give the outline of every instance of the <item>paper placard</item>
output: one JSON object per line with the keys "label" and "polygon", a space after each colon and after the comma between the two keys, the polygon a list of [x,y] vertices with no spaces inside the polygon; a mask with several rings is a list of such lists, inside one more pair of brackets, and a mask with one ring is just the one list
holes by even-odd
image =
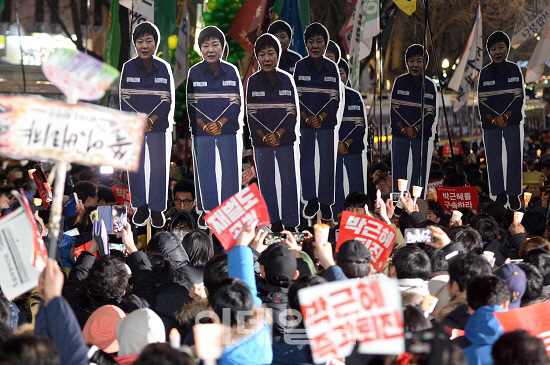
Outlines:
{"label": "paper placard", "polygon": [[247,186],[250,182],[252,180],[257,177],[255,168],[256,167],[252,166],[244,171],[243,170],[242,177],[242,184],[243,186]]}
{"label": "paper placard", "polygon": [[438,201],[445,210],[450,212],[462,208],[467,208],[476,211],[479,203],[479,197],[477,187],[473,186],[474,187],[437,187],[436,189]]}
{"label": "paper placard", "polygon": [[256,184],[252,184],[245,188],[228,199],[205,216],[205,220],[208,225],[213,231],[227,252],[235,243],[238,235],[246,222],[252,222],[257,221],[258,226],[270,224],[269,216],[266,204]]}
{"label": "paper placard", "polygon": [[[452,157],[451,152],[450,146],[448,144],[443,146],[443,150],[442,153],[443,157]],[[453,151],[455,155],[463,155],[463,149],[461,145],[453,145]]]}
{"label": "paper placard", "polygon": [[366,246],[370,251],[372,255],[371,265],[378,271],[382,271],[384,269],[386,262],[390,255],[396,238],[395,230],[389,225],[369,216],[343,211],[340,223],[338,239],[336,247],[337,252],[341,245],[348,240],[356,240],[364,242]]}
{"label": "paper placard", "polygon": [[112,109],[89,104],[70,105],[65,103],[38,97],[12,96],[0,96],[0,155],[15,159],[50,160],[81,163],[88,165],[107,165],[122,169],[133,171],[138,167],[141,146],[144,133],[145,116],[137,114],[120,112]]}
{"label": "paper placard", "polygon": [[314,363],[324,363],[336,357],[345,357],[350,355],[357,341],[359,344],[359,352],[374,354],[402,354],[405,350],[403,318],[401,304],[401,297],[396,280],[385,277],[374,279],[353,279],[327,283],[298,290],[298,295],[307,335]]}

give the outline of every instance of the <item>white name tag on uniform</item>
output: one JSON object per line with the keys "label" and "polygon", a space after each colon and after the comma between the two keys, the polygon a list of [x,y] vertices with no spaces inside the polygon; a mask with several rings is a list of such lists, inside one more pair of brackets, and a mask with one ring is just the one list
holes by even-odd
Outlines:
{"label": "white name tag on uniform", "polygon": [[263,97],[265,96],[265,92],[263,91],[253,91],[252,93],[252,97]]}
{"label": "white name tag on uniform", "polygon": [[358,111],[360,110],[360,106],[358,105],[349,105],[348,108],[348,110],[354,110]]}
{"label": "white name tag on uniform", "polygon": [[279,90],[279,95],[282,96],[291,96],[292,94],[290,90]]}
{"label": "white name tag on uniform", "polygon": [[299,81],[311,81],[311,76],[307,76],[299,75],[298,78]]}
{"label": "white name tag on uniform", "polygon": [[293,73],[295,69],[295,67],[290,67],[289,69],[291,73]]}
{"label": "white name tag on uniform", "polygon": [[126,82],[134,82],[132,83],[140,82],[140,78],[138,76],[137,78],[131,77],[127,77]]}
{"label": "white name tag on uniform", "polygon": [[483,82],[483,86],[490,86],[495,85],[495,81],[493,80],[489,81],[485,81]]}
{"label": "white name tag on uniform", "polygon": [[205,87],[207,86],[207,82],[193,82],[193,87]]}
{"label": "white name tag on uniform", "polygon": [[155,78],[155,83],[162,83],[167,84],[167,79],[165,78]]}
{"label": "white name tag on uniform", "polygon": [[508,82],[519,82],[519,77],[510,77],[512,78],[508,78]]}
{"label": "white name tag on uniform", "polygon": [[223,81],[223,86],[236,86],[236,81],[228,80],[227,81]]}
{"label": "white name tag on uniform", "polygon": [[325,76],[324,79],[325,82],[336,82],[336,78],[335,77]]}
{"label": "white name tag on uniform", "polygon": [[425,93],[425,97],[430,99],[434,99],[434,95],[433,94]]}
{"label": "white name tag on uniform", "polygon": [[397,90],[397,94],[400,95],[410,96],[409,95],[409,91],[403,90]]}

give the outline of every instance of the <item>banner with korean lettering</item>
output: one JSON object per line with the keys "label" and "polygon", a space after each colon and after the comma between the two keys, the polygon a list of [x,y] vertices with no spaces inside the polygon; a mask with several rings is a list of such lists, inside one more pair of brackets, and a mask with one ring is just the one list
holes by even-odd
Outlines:
{"label": "banner with korean lettering", "polygon": [[343,211],[339,228],[338,241],[336,247],[337,252],[341,245],[348,240],[358,240],[364,242],[366,246],[372,254],[372,264],[375,270],[382,271],[392,251],[396,236],[395,230],[390,225],[386,224],[379,220],[369,216]]}
{"label": "banner with korean lettering", "polygon": [[470,209],[476,212],[479,202],[479,197],[477,187],[473,186],[468,187],[436,187],[438,201],[446,211],[450,211],[462,208]]}
{"label": "banner with korean lettering", "polygon": [[120,112],[112,109],[89,104],[72,105],[39,97],[15,96],[0,96],[0,155],[15,159],[50,160],[73,162],[90,165],[108,165],[116,168],[134,171],[138,166],[145,122],[145,115]]}
{"label": "banner with korean lettering", "polygon": [[[443,146],[443,148],[442,153],[443,157],[450,157],[452,156],[451,153],[450,145],[447,144]],[[464,154],[463,149],[461,145],[453,145],[453,152],[455,155],[462,155]]]}
{"label": "banner with korean lettering", "polygon": [[266,204],[256,184],[252,184],[245,188],[228,199],[205,216],[205,220],[225,249],[228,250],[235,244],[237,236],[241,231],[245,223],[249,222],[251,223],[257,221],[257,226],[261,226],[270,224],[269,216]]}
{"label": "banner with korean lettering", "polygon": [[531,333],[531,335],[539,337],[545,344],[547,352],[550,354],[550,346],[547,345],[550,341],[550,302],[544,302],[504,312],[494,312],[495,316],[503,329],[506,332],[514,331],[518,329],[524,329]]}
{"label": "banner with korean lettering", "polygon": [[256,171],[254,166],[251,166],[251,167],[243,171],[242,176],[242,184],[243,186],[247,186],[253,179],[257,178],[257,176]]}
{"label": "banner with korean lettering", "polygon": [[298,295],[307,336],[311,350],[314,363],[324,363],[335,357],[345,357],[350,355],[356,343],[359,343],[358,353],[371,354],[402,354],[405,350],[403,318],[401,304],[401,297],[396,280],[382,276],[375,279],[358,279],[333,282],[300,289]]}

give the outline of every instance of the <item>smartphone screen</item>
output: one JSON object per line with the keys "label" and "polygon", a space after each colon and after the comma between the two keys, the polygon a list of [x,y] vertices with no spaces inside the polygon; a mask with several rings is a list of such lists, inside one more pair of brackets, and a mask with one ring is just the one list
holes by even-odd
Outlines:
{"label": "smartphone screen", "polygon": [[113,233],[119,233],[123,231],[126,226],[127,220],[127,207],[123,205],[116,205],[112,206],[112,227]]}
{"label": "smartphone screen", "polygon": [[112,234],[113,232],[112,207],[110,206],[98,206],[97,209],[97,217],[98,221],[99,221],[103,220],[107,233],[108,234]]}
{"label": "smartphone screen", "polygon": [[286,234],[278,233],[268,233],[265,239],[265,243],[266,245],[270,245],[275,243],[282,242],[286,239]]}
{"label": "smartphone screen", "polygon": [[391,198],[394,203],[397,203],[395,202],[399,201],[400,196],[400,192],[392,192],[391,194]]}
{"label": "smartphone screen", "polygon": [[405,231],[405,241],[407,244],[422,243],[433,242],[433,237],[429,234],[431,233],[430,229],[426,228],[406,228]]}

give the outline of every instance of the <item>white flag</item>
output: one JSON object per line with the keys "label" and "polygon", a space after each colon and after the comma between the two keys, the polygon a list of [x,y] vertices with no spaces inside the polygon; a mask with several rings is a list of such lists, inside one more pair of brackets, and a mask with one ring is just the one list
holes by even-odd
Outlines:
{"label": "white flag", "polygon": [[526,0],[516,22],[513,36],[511,42],[512,47],[516,48],[528,39],[541,33],[546,25],[550,24],[550,0]]}
{"label": "white flag", "polygon": [[547,25],[541,33],[542,38],[538,42],[536,47],[529,61],[525,79],[526,83],[534,82],[540,79],[545,68],[545,64],[550,58],[550,25]]}
{"label": "white flag", "polygon": [[470,33],[467,44],[460,61],[449,83],[448,87],[453,90],[457,91],[457,96],[453,107],[453,111],[458,112],[467,102],[472,81],[477,75],[483,64],[483,51],[482,28],[482,18],[479,4],[473,26]]}
{"label": "white flag", "polygon": [[380,9],[379,0],[358,0],[354,16],[354,23],[350,48],[351,67],[350,68],[350,78],[353,89],[358,89],[359,85],[359,64],[361,60],[365,58],[370,54],[372,45],[372,38],[380,33]]}
{"label": "white flag", "polygon": [[182,84],[185,79],[186,81],[189,66],[188,47],[189,26],[189,22],[188,3],[186,2],[183,7],[178,33],[178,42],[176,50],[174,70],[174,80],[176,89]]}

